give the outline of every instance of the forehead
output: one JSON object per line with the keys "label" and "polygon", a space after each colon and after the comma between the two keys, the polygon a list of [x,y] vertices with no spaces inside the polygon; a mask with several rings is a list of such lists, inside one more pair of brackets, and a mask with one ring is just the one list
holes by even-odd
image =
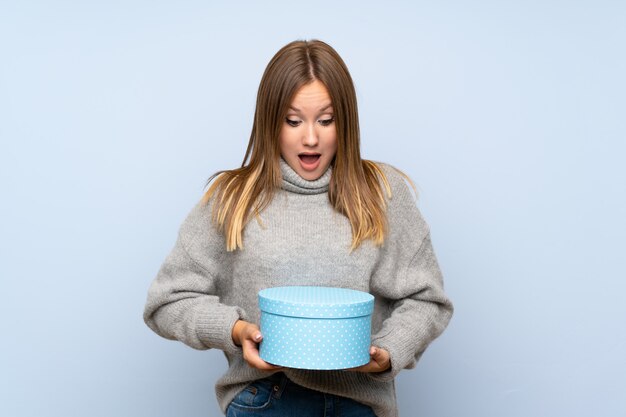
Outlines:
{"label": "forehead", "polygon": [[298,110],[305,110],[314,111],[321,110],[325,107],[327,107],[332,104],[330,96],[327,89],[323,83],[316,79],[314,82],[302,86],[296,93],[291,103],[291,108]]}

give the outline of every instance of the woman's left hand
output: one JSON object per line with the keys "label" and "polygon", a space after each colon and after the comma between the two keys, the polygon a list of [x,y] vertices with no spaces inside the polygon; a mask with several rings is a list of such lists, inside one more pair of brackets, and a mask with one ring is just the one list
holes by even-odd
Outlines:
{"label": "woman's left hand", "polygon": [[367,364],[358,367],[345,369],[345,370],[349,371],[366,372],[382,372],[389,369],[391,366],[389,353],[384,349],[374,346],[370,346],[370,362]]}

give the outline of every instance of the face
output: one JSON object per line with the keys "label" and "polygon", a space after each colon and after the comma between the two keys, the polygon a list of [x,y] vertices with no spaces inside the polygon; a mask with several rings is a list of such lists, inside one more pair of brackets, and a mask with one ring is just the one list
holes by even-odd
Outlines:
{"label": "face", "polygon": [[337,150],[337,138],[332,103],[325,85],[318,80],[305,85],[298,90],[289,108],[280,133],[280,149],[283,159],[303,178],[307,180],[315,180],[322,176],[330,164]]}

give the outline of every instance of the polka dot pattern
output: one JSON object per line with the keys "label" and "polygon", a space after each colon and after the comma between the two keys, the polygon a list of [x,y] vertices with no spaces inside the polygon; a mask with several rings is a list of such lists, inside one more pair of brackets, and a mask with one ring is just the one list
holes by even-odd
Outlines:
{"label": "polka dot pattern", "polygon": [[371,315],[374,303],[374,297],[370,294],[365,292],[343,288],[304,286],[290,286],[288,287],[277,287],[261,290],[258,295],[259,299],[259,306],[262,311],[293,317],[322,318],[344,318]]}
{"label": "polka dot pattern", "polygon": [[264,336],[260,346],[260,355],[263,360],[278,365],[295,368],[320,370],[343,369],[363,365],[370,361],[369,349],[371,340],[371,315],[375,298],[368,293],[340,288],[318,287],[277,287],[259,291],[259,303],[261,307],[261,330]]}

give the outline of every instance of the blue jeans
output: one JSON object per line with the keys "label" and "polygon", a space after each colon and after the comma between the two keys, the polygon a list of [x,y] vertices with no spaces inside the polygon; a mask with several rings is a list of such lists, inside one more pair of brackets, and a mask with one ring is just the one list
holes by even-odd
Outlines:
{"label": "blue jeans", "polygon": [[227,408],[227,417],[273,417],[280,416],[289,417],[293,416],[302,417],[376,417],[370,407],[350,399],[309,389],[296,384],[287,378],[284,373],[278,372],[269,377],[252,382],[234,398]]}

